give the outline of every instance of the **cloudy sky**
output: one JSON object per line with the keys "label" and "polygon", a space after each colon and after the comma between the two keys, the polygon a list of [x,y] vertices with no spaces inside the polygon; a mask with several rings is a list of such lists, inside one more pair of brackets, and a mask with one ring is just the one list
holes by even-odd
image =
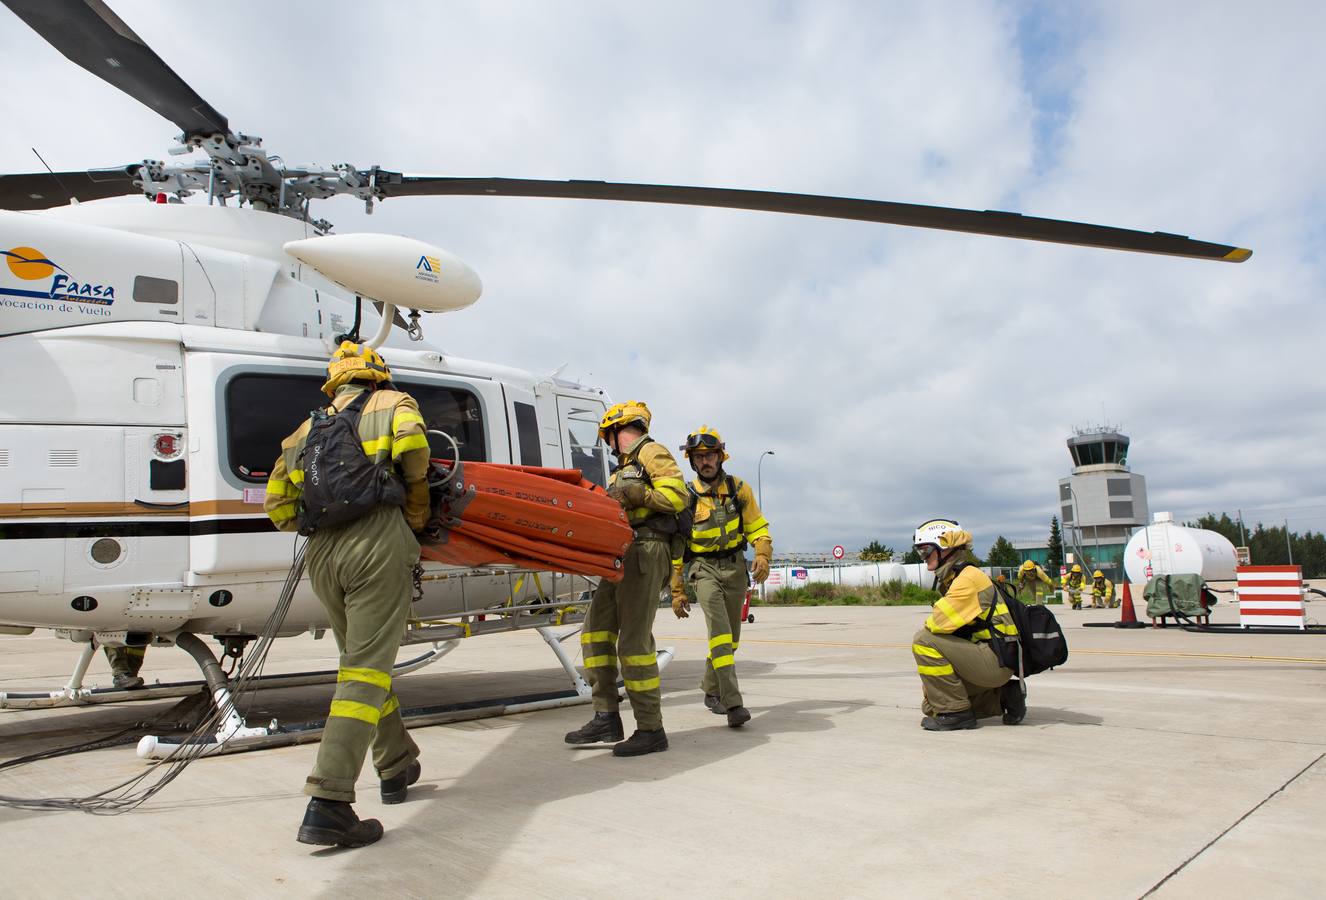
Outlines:
{"label": "cloudy sky", "polygon": [[[111,0],[113,9],[230,122],[291,162],[350,162],[416,173],[654,182],[791,191],[989,209],[1175,233],[1254,249],[1250,262],[1231,265],[771,214],[582,201],[456,198],[389,200],[369,219],[349,200],[322,204],[339,229],[407,233],[457,252],[482,274],[486,295],[475,308],[434,322],[429,335],[455,354],[574,376],[652,406],[656,436],[673,446],[702,421],[722,430],[733,456],[729,469],[753,481],[762,450],[764,499],[779,550],[856,549],[874,537],[902,548],[916,522],[939,514],[960,518],[979,540],[1042,538],[1056,509],[1056,481],[1071,468],[1064,442],[1073,427],[1115,421],[1132,437],[1131,466],[1149,479],[1151,507],[1184,517],[1241,507],[1299,530],[1326,528],[1326,366],[1319,355],[1326,325],[1326,163],[1324,6],[1319,3],[894,3],[259,2],[235,0],[205,15],[159,0]],[[58,171],[164,157],[172,126],[70,63],[0,9],[5,75],[0,171],[35,171],[34,145]]]}

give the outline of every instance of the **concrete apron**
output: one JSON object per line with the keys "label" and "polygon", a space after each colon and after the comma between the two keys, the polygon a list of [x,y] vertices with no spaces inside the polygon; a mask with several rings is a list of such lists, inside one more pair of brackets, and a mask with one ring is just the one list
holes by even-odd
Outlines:
{"label": "concrete apron", "polygon": [[[658,617],[657,640],[677,645],[677,658],[662,676],[670,751],[634,759],[613,759],[606,746],[571,750],[560,739],[587,716],[584,707],[417,729],[425,773],[404,805],[381,806],[370,766],[360,784],[359,813],[382,819],[388,835],[371,849],[315,851],[293,840],[305,800],[299,791],[317,748],[301,746],[199,761],[140,811],[116,817],[0,810],[0,837],[12,862],[5,875],[14,895],[138,894],[143,880],[169,888],[212,889],[223,865],[236,872],[241,893],[306,896],[373,890],[408,896],[563,896],[584,891],[592,859],[607,859],[611,891],[653,897],[705,894],[717,883],[732,897],[900,896],[940,890],[992,897],[1140,897],[1160,885],[1153,896],[1312,896],[1326,881],[1326,816],[1326,640],[1301,636],[1194,635],[1174,629],[1082,629],[1078,623],[1116,618],[1118,610],[1062,612],[1072,654],[1066,668],[1032,678],[1026,724],[936,735],[919,729],[919,686],[908,647],[924,608],[763,608],[744,634],[737,660],[753,722],[734,730],[703,707],[698,686],[706,645],[702,621]],[[403,706],[558,689],[565,679],[536,634],[513,634],[468,643],[433,668],[398,682]],[[88,730],[120,727],[170,708],[167,701],[73,710],[0,711],[0,756],[84,740]],[[143,770],[130,747],[52,760],[0,773],[0,795],[63,796],[89,793]],[[0,637],[0,689],[17,690],[60,680],[78,649],[55,639]],[[272,692],[255,703],[261,715],[320,717],[330,694],[325,686]],[[269,672],[335,665],[331,642],[299,638],[278,643]],[[192,677],[182,651],[150,651],[144,673],[150,681]],[[38,860],[76,847],[78,865],[51,866]],[[123,878],[125,854],[132,851],[138,878]],[[721,854],[706,849],[716,839],[730,844]]]}

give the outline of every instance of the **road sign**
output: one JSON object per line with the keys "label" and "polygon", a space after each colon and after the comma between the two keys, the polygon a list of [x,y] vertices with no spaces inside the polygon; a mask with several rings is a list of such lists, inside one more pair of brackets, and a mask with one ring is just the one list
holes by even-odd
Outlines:
{"label": "road sign", "polygon": [[833,547],[832,553],[835,559],[842,559],[844,556],[844,549],[841,545],[837,545]]}

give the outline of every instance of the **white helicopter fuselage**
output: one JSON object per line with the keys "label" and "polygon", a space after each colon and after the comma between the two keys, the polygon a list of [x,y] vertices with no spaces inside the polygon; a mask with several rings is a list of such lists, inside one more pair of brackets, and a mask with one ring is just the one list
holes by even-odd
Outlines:
{"label": "white helicopter fuselage", "polygon": [[[126,204],[112,201],[78,204],[39,213],[0,212],[0,250],[9,251],[0,270],[0,346],[6,378],[0,403],[0,631],[54,628],[76,639],[118,644],[129,635],[161,635],[182,631],[221,635],[255,635],[272,612],[293,559],[295,537],[274,531],[262,509],[266,472],[278,454],[280,440],[325,399],[319,389],[336,336],[351,329],[354,297],[283,251],[284,243],[313,236],[313,229],[295,218],[247,209],[181,204]],[[399,387],[417,398],[430,429],[444,430],[459,443],[461,459],[581,469],[594,482],[606,481],[606,456],[595,430],[606,403],[602,391],[554,378],[447,355],[425,344],[411,344],[397,329],[383,350]],[[461,572],[429,563],[414,617],[434,619],[500,603],[512,593],[512,578],[499,570]],[[291,634],[326,627],[323,609],[305,582],[297,592],[281,633]],[[378,315],[365,301],[363,334],[377,330]],[[450,444],[439,440],[434,455],[450,457]]]}

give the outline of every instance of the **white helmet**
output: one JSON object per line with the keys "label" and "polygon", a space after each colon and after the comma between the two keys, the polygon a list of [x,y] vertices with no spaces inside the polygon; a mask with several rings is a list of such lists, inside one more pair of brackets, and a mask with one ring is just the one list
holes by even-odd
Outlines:
{"label": "white helmet", "polygon": [[917,528],[914,533],[913,545],[918,548],[924,545],[932,545],[937,548],[945,549],[970,544],[972,540],[971,535],[962,528],[956,520],[942,519],[931,519]]}

